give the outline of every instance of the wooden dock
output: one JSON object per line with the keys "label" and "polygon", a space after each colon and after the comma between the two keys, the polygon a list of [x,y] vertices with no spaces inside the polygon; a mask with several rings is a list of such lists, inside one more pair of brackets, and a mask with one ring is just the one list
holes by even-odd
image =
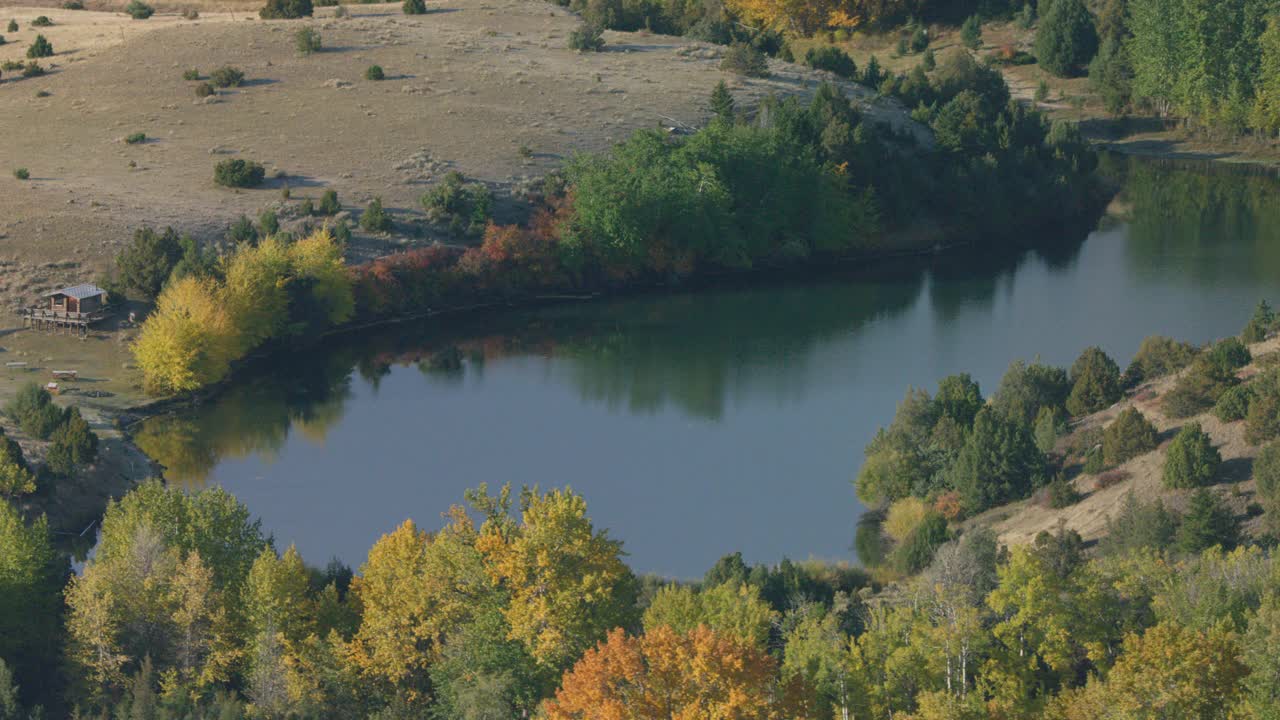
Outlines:
{"label": "wooden dock", "polygon": [[75,312],[57,311],[40,308],[24,308],[18,312],[22,316],[24,327],[54,333],[77,334],[81,336],[87,336],[89,327],[108,318],[110,314],[104,310],[97,310],[90,312]]}

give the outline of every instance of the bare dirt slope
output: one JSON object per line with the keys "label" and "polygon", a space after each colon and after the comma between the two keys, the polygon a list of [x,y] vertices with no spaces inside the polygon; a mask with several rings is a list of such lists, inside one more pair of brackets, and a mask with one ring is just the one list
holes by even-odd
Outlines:
{"label": "bare dirt slope", "polygon": [[[1095,540],[1105,534],[1108,517],[1118,511],[1125,495],[1131,491],[1144,503],[1160,499],[1172,510],[1183,511],[1192,491],[1166,489],[1162,480],[1164,459],[1168,444],[1181,427],[1198,421],[1224,459],[1213,487],[1239,515],[1244,516],[1247,506],[1254,501],[1256,488],[1252,476],[1252,461],[1260,449],[1244,441],[1244,422],[1223,423],[1209,412],[1187,419],[1172,419],[1161,410],[1161,397],[1173,387],[1182,372],[1141,386],[1133,395],[1110,408],[1080,421],[1075,430],[1106,426],[1125,408],[1136,407],[1159,431],[1160,446],[1155,450],[1127,461],[1110,472],[1124,479],[1112,486],[1099,489],[1096,476],[1082,474],[1074,480],[1077,491],[1085,495],[1081,501],[1066,508],[1054,510],[1027,500],[992,510],[978,518],[977,522],[991,522],[1003,543],[1012,545],[1029,543],[1042,531],[1054,531],[1060,523],[1078,532],[1086,540]],[[1258,359],[1280,350],[1280,337],[1249,346],[1256,361],[1239,373],[1242,378],[1258,373]]]}
{"label": "bare dirt slope", "polygon": [[[0,90],[5,107],[0,124],[0,307],[9,307],[55,285],[96,276],[138,225],[170,225],[205,239],[220,238],[229,222],[280,201],[282,186],[289,185],[293,204],[331,188],[354,211],[378,195],[398,219],[399,238],[357,237],[356,255],[371,255],[431,236],[420,220],[419,196],[450,169],[487,183],[502,197],[519,178],[545,174],[574,152],[605,149],[638,128],[698,126],[706,121],[706,97],[720,79],[728,81],[740,104],[749,106],[768,94],[810,93],[822,77],[798,66],[775,62],[771,79],[741,79],[719,71],[719,49],[670,37],[608,32],[606,53],[580,55],[565,48],[578,19],[554,5],[526,0],[443,0],[426,16],[404,16],[397,5],[351,5],[351,18],[333,18],[334,8],[319,8],[313,20],[261,22],[253,9],[203,14],[194,22],[162,13],[140,22],[118,13],[21,8],[0,9],[0,23],[14,16],[22,28],[0,50],[0,60],[20,59],[36,33],[28,24],[38,14],[50,15],[55,25],[40,30],[57,50],[46,76],[25,79],[6,71]],[[272,178],[259,190],[231,191],[212,184],[213,164],[230,156],[262,161]],[[246,83],[200,101],[182,72],[196,67],[203,75],[225,63],[245,71]],[[899,106],[872,98],[865,88],[846,86],[874,118],[914,128]],[[304,58],[296,52],[292,34],[307,25],[321,32],[324,50]],[[372,63],[384,67],[386,81],[365,81],[364,71]],[[128,146],[122,139],[133,132],[146,132],[147,142]],[[22,183],[10,174],[14,167],[28,167],[32,178]],[[509,220],[514,206],[499,203]]]}

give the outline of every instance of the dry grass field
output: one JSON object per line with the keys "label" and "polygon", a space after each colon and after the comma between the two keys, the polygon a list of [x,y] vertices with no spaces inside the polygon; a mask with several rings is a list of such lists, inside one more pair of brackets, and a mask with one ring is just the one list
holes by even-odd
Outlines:
{"label": "dry grass field", "polygon": [[[0,61],[21,58],[36,34],[29,20],[45,13],[55,24],[39,30],[55,47],[47,75],[28,79],[7,71],[1,83],[0,138],[0,307],[11,307],[61,283],[97,276],[139,225],[171,226],[205,240],[218,239],[235,218],[275,206],[286,219],[299,202],[332,188],[354,213],[379,196],[398,220],[395,237],[358,236],[351,249],[357,259],[433,238],[418,202],[424,191],[451,169],[492,186],[501,220],[518,217],[518,206],[505,201],[515,183],[555,168],[574,152],[602,150],[642,127],[694,128],[706,121],[709,91],[724,78],[745,107],[768,95],[810,92],[821,78],[803,67],[775,62],[771,79],[740,79],[719,71],[719,49],[671,37],[608,33],[605,53],[580,55],[565,48],[577,18],[552,4],[522,0],[444,0],[423,16],[404,16],[397,5],[351,5],[349,18],[333,18],[334,8],[319,8],[313,20],[259,21],[255,4],[234,12],[204,9],[196,21],[163,11],[141,22],[120,13],[24,7],[0,9],[0,24],[12,16],[22,28],[0,47]],[[213,164],[234,156],[264,163],[269,179],[260,189],[235,191],[213,185]],[[245,71],[245,84],[199,100],[183,71],[197,68],[203,76],[226,63]],[[866,89],[848,86],[872,115],[898,125],[911,123],[892,102],[874,100]],[[323,50],[306,57],[296,53],[293,33],[310,26],[323,36]],[[365,81],[364,70],[373,63],[385,68],[385,81]],[[22,182],[11,175],[15,167],[28,167],[31,178]],[[140,131],[149,139],[128,145],[123,138]],[[288,185],[292,200],[282,204],[281,189]]]}

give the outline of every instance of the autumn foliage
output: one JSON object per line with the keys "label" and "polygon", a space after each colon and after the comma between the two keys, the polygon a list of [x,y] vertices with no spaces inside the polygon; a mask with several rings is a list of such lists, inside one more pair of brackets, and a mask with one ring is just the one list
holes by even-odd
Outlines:
{"label": "autumn foliage", "polygon": [[629,636],[621,629],[616,629],[594,649],[588,650],[565,677],[553,700],[545,705],[548,720],[767,720],[796,717],[794,708],[788,708],[777,682],[776,660],[754,646],[716,633],[702,626],[682,635],[663,625],[639,637]]}

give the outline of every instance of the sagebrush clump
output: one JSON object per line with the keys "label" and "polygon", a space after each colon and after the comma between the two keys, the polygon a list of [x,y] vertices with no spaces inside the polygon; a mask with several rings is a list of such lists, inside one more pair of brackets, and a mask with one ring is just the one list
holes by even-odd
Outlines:
{"label": "sagebrush clump", "polygon": [[240,70],[232,66],[224,65],[210,73],[210,82],[215,86],[219,88],[225,88],[239,86],[244,82],[244,73]]}
{"label": "sagebrush clump", "polygon": [[365,79],[371,81],[380,81],[384,79],[385,75],[382,67],[376,64],[368,67],[365,72]]}
{"label": "sagebrush clump", "polygon": [[243,188],[256,186],[262,183],[265,177],[265,170],[261,164],[243,159],[227,159],[216,164],[214,172],[214,180],[218,185]]}
{"label": "sagebrush clump", "polygon": [[153,15],[155,11],[153,7],[139,0],[133,0],[126,6],[124,11],[134,20],[143,20],[147,19]]}
{"label": "sagebrush clump", "polygon": [[481,233],[490,216],[492,197],[487,187],[479,183],[467,183],[459,172],[448,172],[441,183],[423,195],[421,203],[429,218],[433,223],[447,224],[451,233],[458,236]]}
{"label": "sagebrush clump", "polygon": [[200,74],[198,69],[190,69],[183,72],[183,79],[187,81],[196,81],[200,79]]}
{"label": "sagebrush clump", "polygon": [[313,15],[313,8],[311,0],[267,0],[266,5],[260,9],[259,14],[262,19],[296,19]]}
{"label": "sagebrush clump", "polygon": [[306,27],[298,30],[294,35],[295,47],[300,55],[309,55],[320,50],[322,45],[322,39],[320,33],[311,27]]}
{"label": "sagebrush clump", "polygon": [[199,98],[205,98],[215,95],[216,91],[213,85],[208,82],[203,82],[195,87],[195,95]]}
{"label": "sagebrush clump", "polygon": [[735,43],[726,50],[719,69],[749,77],[767,77],[769,73],[767,59],[764,53],[750,44],[742,43]]}
{"label": "sagebrush clump", "polygon": [[585,22],[569,34],[568,45],[569,49],[581,52],[598,52],[604,47],[603,28],[595,23]]}

